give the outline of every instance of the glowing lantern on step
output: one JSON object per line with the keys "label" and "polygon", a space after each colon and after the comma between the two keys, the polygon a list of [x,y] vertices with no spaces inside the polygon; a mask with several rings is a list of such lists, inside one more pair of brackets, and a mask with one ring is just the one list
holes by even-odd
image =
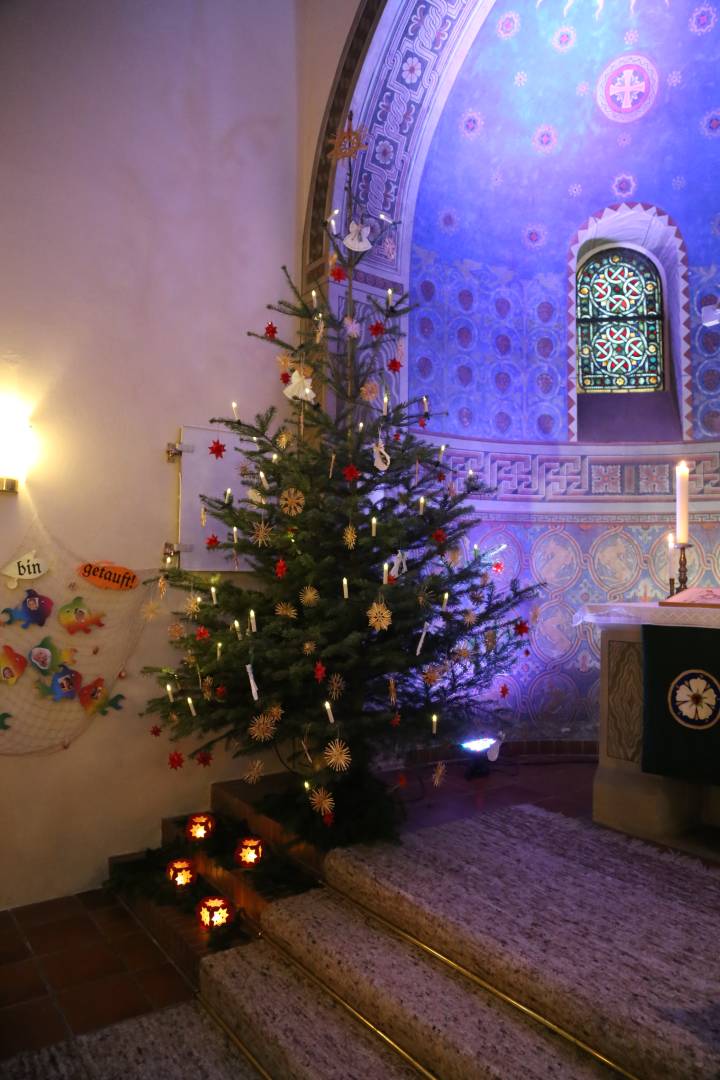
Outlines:
{"label": "glowing lantern on step", "polygon": [[188,859],[180,859],[173,860],[167,865],[166,872],[170,881],[179,889],[192,884],[196,879],[196,873],[192,862]]}
{"label": "glowing lantern on step", "polygon": [[222,896],[205,897],[197,906],[197,918],[201,927],[208,930],[217,929],[228,925],[232,920],[234,913],[232,905]]}
{"label": "glowing lantern on step", "polygon": [[246,837],[238,842],[235,850],[234,857],[236,862],[244,866],[252,866],[257,864],[261,860],[263,853],[263,848],[261,839],[257,837]]}
{"label": "glowing lantern on step", "polygon": [[199,813],[190,816],[187,820],[185,829],[186,837],[190,840],[201,841],[206,839],[211,835],[215,828],[215,819],[210,813]]}

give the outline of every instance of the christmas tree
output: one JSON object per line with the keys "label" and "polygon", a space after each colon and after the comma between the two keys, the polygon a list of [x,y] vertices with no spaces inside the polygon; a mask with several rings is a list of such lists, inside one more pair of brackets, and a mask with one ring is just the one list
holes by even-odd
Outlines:
{"label": "christmas tree", "polygon": [[170,581],[190,591],[170,635],[184,655],[177,669],[153,669],[168,689],[148,704],[174,740],[196,734],[201,741],[194,753],[205,764],[219,742],[247,756],[243,779],[252,786],[264,772],[257,751],[272,748],[291,778],[286,791],[273,799],[272,812],[292,831],[323,846],[395,836],[401,809],[398,797],[372,770],[373,759],[388,744],[396,750],[436,741],[444,745],[477,732],[487,706],[482,701],[497,674],[509,669],[529,628],[516,609],[534,591],[513,580],[505,591],[498,586],[492,556],[470,548],[467,539],[479,520],[467,496],[483,490],[471,475],[455,478],[443,462],[443,452],[412,433],[431,419],[428,399],[399,400],[400,373],[403,366],[403,321],[410,310],[407,294],[359,305],[352,294],[355,271],[373,244],[381,243],[391,223],[369,221],[352,196],[352,159],[362,141],[350,122],[336,139],[335,158],[346,161],[346,228],[340,230],[337,211],[326,224],[330,254],[327,280],[304,297],[285,272],[291,298],[268,306],[273,315],[259,336],[274,350],[290,414],[281,418],[273,407],[249,422],[231,417],[212,420],[224,429],[208,451],[222,458],[232,432],[247,487],[242,497],[205,495],[203,502],[215,524],[206,545],[226,550],[231,568],[242,560],[255,574],[241,585],[229,577],[209,592],[204,579],[176,571]]}

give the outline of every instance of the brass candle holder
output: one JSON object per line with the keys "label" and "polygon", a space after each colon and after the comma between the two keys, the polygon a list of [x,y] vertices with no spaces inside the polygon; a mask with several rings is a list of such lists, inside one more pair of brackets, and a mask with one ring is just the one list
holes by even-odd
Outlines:
{"label": "brass candle holder", "polygon": [[687,558],[686,554],[687,550],[693,546],[691,543],[675,543],[679,551],[678,576],[678,583],[677,592],[684,591],[687,587],[688,580],[687,575]]}

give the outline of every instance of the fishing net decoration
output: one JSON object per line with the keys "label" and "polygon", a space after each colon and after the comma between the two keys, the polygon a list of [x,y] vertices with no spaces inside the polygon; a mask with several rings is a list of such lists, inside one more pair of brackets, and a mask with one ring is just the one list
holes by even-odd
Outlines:
{"label": "fishing net decoration", "polygon": [[163,607],[158,582],[142,583],[152,573],[86,561],[74,555],[36,522],[13,551],[0,551],[0,755],[40,754],[65,749],[89,727],[123,706],[121,672],[136,647],[145,622]]}

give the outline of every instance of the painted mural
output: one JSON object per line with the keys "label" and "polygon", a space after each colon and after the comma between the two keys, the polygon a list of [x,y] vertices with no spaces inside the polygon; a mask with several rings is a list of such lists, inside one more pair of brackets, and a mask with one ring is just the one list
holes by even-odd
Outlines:
{"label": "painted mural", "polygon": [[632,16],[626,3],[606,4],[597,19],[594,4],[577,1],[564,18],[562,4],[547,0],[542,4],[495,5],[480,29],[453,84],[427,154],[415,208],[411,273],[412,297],[418,305],[410,326],[410,390],[432,395],[435,411],[448,414],[439,425],[449,433],[504,440],[561,441],[568,439],[568,409],[564,390],[567,359],[568,247],[580,224],[606,206],[632,200],[662,208],[679,226],[688,251],[690,266],[694,438],[715,440],[720,434],[720,327],[702,327],[700,305],[720,293],[720,205],[717,179],[720,159],[720,10],[712,3],[640,3]]}

